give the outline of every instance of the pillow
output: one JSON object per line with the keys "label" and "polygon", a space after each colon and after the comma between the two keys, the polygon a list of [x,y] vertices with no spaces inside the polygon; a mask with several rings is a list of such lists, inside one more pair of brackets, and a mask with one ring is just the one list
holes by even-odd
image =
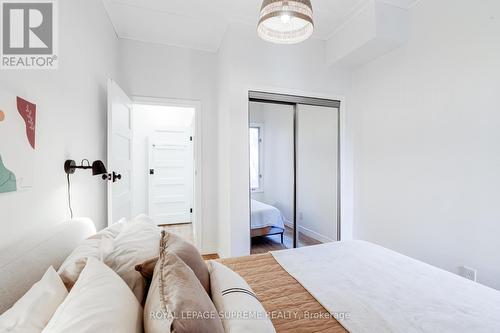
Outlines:
{"label": "pillow", "polygon": [[151,281],[153,277],[154,269],[158,260],[158,257],[155,257],[135,266],[135,270],[139,272],[145,279]]}
{"label": "pillow", "polygon": [[106,256],[113,251],[113,240],[108,238],[87,239],[78,245],[72,253],[68,256],[60,267],[58,272],[69,291],[78,279],[79,276],[85,266],[87,258],[91,257],[103,261]]}
{"label": "pillow", "polygon": [[[176,255],[188,265],[193,271],[208,294],[210,294],[210,277],[207,265],[206,264],[196,247],[176,235],[162,231],[162,247],[165,251]],[[141,264],[136,266],[136,269],[146,278],[152,276],[158,258],[154,258],[146,261]]]}
{"label": "pillow", "polygon": [[80,333],[101,332],[142,333],[142,308],[128,287],[119,276],[103,263],[93,258],[89,258],[79,278],[70,293],[59,307],[42,333]]}
{"label": "pillow", "polygon": [[157,263],[146,302],[144,314],[144,323],[145,333],[161,333],[165,332],[188,333],[223,333],[224,331],[219,315],[208,295],[191,269],[175,254],[163,253]]}
{"label": "pillow", "polygon": [[[217,309],[222,317],[222,322],[226,333],[232,333],[261,332],[259,333],[275,332],[272,322],[267,316],[266,310],[262,306],[257,297],[244,279],[239,275],[227,267],[215,261],[211,261],[210,277],[211,281],[211,291],[212,299]],[[243,316],[250,314],[254,317],[248,318]],[[234,315],[235,313],[240,315]]]}
{"label": "pillow", "polygon": [[116,223],[104,229],[92,236],[87,239],[101,239],[106,238],[111,239],[115,239],[123,229],[125,226],[127,222],[125,218],[122,218]]}
{"label": "pillow", "polygon": [[0,317],[0,332],[25,333],[38,333],[42,331],[58,308],[67,296],[68,292],[61,279],[52,266],[50,267],[39,282],[35,283],[27,293],[14,304],[12,308],[3,313]]}
{"label": "pillow", "polygon": [[145,295],[146,282],[139,272],[135,271],[135,265],[140,263],[155,256],[159,253],[159,245],[161,237],[160,230],[152,220],[146,217],[142,217],[126,224],[122,231],[114,240],[114,247],[112,252],[105,258],[105,263],[117,273],[127,284],[134,293],[139,301],[142,302]]}
{"label": "pillow", "polygon": [[76,249],[68,256],[60,267],[58,272],[69,291],[77,280],[86,263],[87,257],[92,257],[103,261],[107,255],[113,251],[113,240],[121,231],[126,226],[126,219],[121,219],[119,222],[107,228],[88,238],[78,245]]}

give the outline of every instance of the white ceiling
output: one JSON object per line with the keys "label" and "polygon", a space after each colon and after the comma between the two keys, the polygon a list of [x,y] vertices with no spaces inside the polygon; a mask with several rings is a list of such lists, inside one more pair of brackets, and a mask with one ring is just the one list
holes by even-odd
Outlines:
{"label": "white ceiling", "polygon": [[[262,0],[104,0],[105,5],[118,36],[122,38],[216,52],[221,43],[228,25],[233,22],[256,26]],[[326,40],[346,21],[371,0],[312,0],[315,18],[315,29],[314,38]],[[382,0],[403,7],[411,5],[416,0]]]}

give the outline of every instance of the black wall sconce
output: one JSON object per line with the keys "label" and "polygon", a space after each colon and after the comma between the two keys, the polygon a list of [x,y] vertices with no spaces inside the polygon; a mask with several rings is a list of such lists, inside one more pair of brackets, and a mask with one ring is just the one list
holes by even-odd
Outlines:
{"label": "black wall sconce", "polygon": [[121,179],[121,175],[117,175],[114,171],[112,174],[108,174],[105,166],[103,162],[99,160],[94,161],[91,166],[89,160],[86,159],[82,160],[80,165],[77,165],[74,160],[69,160],[65,161],[64,166],[64,170],[67,176],[68,194],[68,203],[71,216],[71,219],[73,219],[73,212],[71,202],[71,190],[70,175],[75,173],[77,169],[87,170],[90,169],[92,170],[92,175],[95,176],[102,175],[103,180],[113,179],[114,183],[117,179]]}
{"label": "black wall sconce", "polygon": [[94,176],[99,175],[103,175],[103,180],[107,180],[107,171],[105,166],[103,162],[99,160],[96,161],[92,163],[92,167],[87,159],[83,159],[80,166],[77,166],[75,161],[73,160],[67,160],[64,165],[64,169],[67,175],[68,174],[74,174],[77,168],[78,169],[92,169],[92,175]]}
{"label": "black wall sconce", "polygon": [[83,159],[80,166],[77,166],[75,160],[67,160],[64,165],[64,169],[67,175],[74,174],[77,169],[92,169],[92,176],[102,175],[102,180],[110,180],[115,183],[117,180],[121,180],[122,176],[113,171],[112,173],[108,174],[105,166],[103,162],[99,160],[92,162],[92,167],[87,159]]}

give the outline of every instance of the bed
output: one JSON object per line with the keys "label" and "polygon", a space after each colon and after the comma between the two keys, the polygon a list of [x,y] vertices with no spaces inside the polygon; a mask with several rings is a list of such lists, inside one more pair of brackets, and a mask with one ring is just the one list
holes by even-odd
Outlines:
{"label": "bed", "polygon": [[500,332],[500,292],[456,275],[368,242],[357,241],[331,243],[296,249],[278,251],[261,255],[221,260],[225,264],[245,278],[267,311],[277,316],[271,318],[277,332],[350,332],[354,333],[391,332],[436,332],[445,333],[468,332],[480,333]]}
{"label": "bed", "polygon": [[[500,332],[500,292],[371,243],[360,241],[342,241],[245,257],[219,260],[244,278],[269,314],[277,332],[297,333],[301,332],[336,333],[430,332],[451,333],[462,332],[487,333]],[[45,268],[52,265],[56,268],[80,240],[94,233],[95,229],[90,220],[60,224],[56,231],[35,234],[35,237],[26,237],[25,241],[3,250],[0,259],[0,313],[11,305],[39,279]]]}
{"label": "bed", "polygon": [[[321,333],[342,333],[347,332],[338,321],[328,316],[328,312],[314,297],[280,266],[271,253],[262,254],[244,257],[218,260],[242,276],[251,287],[264,307],[271,315],[271,319],[277,332],[290,333],[316,332]],[[306,313],[317,316],[317,319],[311,320],[306,317]]]}
{"label": "bed", "polygon": [[273,235],[281,235],[281,243],[283,243],[283,236],[285,229],[284,220],[280,210],[275,207],[253,199],[251,201],[251,237],[257,237]]}

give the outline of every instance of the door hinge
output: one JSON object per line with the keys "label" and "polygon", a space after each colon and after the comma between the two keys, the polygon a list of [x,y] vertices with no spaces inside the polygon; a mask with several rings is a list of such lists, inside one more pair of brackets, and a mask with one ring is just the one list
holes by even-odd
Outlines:
{"label": "door hinge", "polygon": [[190,208],[190,213],[193,213],[193,208]]}
{"label": "door hinge", "polygon": [[192,143],[193,140],[193,136],[190,136],[190,140]]}
{"label": "door hinge", "polygon": [[155,170],[154,169],[150,169],[149,172],[150,175],[154,175],[155,174]]}

